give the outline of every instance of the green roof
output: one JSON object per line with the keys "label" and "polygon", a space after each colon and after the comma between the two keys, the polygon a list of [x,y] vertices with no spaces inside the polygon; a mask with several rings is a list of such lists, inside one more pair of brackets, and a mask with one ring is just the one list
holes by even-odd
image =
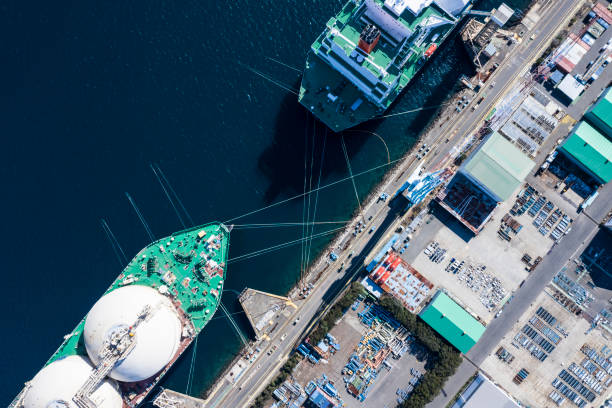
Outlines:
{"label": "green roof", "polygon": [[532,160],[527,157],[522,151],[498,133],[494,132],[489,138],[472,156],[466,163],[462,169],[463,173],[468,175],[470,179],[474,180],[494,194],[500,201],[504,201],[510,197],[523,181],[535,164]]}
{"label": "green roof", "polygon": [[578,126],[572,134],[561,147],[562,150],[579,162],[602,182],[606,183],[612,179],[612,142],[587,123],[583,121]]}
{"label": "green roof", "polygon": [[611,88],[608,88],[604,93],[601,98],[585,116],[590,122],[606,135],[612,139],[612,95]]}
{"label": "green roof", "polygon": [[479,339],[485,330],[485,327],[442,291],[438,291],[430,303],[420,314],[421,318],[462,353],[467,353],[471,348]]}

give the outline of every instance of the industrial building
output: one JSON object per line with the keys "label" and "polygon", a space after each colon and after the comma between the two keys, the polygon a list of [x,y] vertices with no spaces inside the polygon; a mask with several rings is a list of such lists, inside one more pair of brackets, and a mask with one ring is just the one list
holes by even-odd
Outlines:
{"label": "industrial building", "polygon": [[334,408],[338,405],[333,401],[321,389],[317,387],[310,395],[306,401],[304,405],[305,408]]}
{"label": "industrial building", "polygon": [[600,132],[612,140],[612,93],[611,91],[612,87],[609,87],[602,95],[598,102],[591,107],[584,116],[586,120],[590,122],[595,127],[600,130]]}
{"label": "industrial building", "polygon": [[520,406],[505,392],[483,375],[479,373],[463,392],[457,401],[453,404],[452,408],[487,408],[491,407],[500,408],[517,408]]}
{"label": "industrial building", "polygon": [[462,166],[445,190],[438,194],[437,199],[441,206],[448,211],[475,234],[478,234],[499,202],[507,200],[520,186],[535,164],[516,146],[497,132],[493,132]]}
{"label": "industrial building", "polygon": [[434,285],[411,266],[400,258],[395,252],[390,252],[375,270],[370,275],[370,279],[384,291],[399,300],[409,311],[414,312],[429,295]]}
{"label": "industrial building", "polygon": [[570,73],[584,56],[590,48],[590,46],[573,33],[570,33],[567,39],[558,47],[553,56],[552,59],[555,63],[558,69],[566,73]]}
{"label": "industrial building", "polygon": [[562,81],[557,85],[557,90],[563,95],[567,98],[567,104],[569,105],[574,101],[583,93],[585,89],[585,85],[582,84],[570,74],[566,74]]}
{"label": "industrial building", "polygon": [[447,187],[438,194],[436,201],[446,210],[474,234],[477,235],[482,229],[498,203],[459,171],[451,181]]}
{"label": "industrial building", "polygon": [[563,154],[588,174],[602,184],[606,183],[612,179],[612,142],[587,122],[581,121],[574,130],[573,132],[559,149]]}
{"label": "industrial building", "polygon": [[431,301],[421,312],[419,316],[450,343],[462,353],[467,353],[471,348],[478,341],[486,328],[464,309],[453,300],[444,292],[438,291]]}
{"label": "industrial building", "polygon": [[535,165],[535,163],[526,156],[515,146],[498,133],[494,132],[489,137],[475,152],[460,170],[465,176],[499,202],[507,200],[518,188]]}
{"label": "industrial building", "polygon": [[[522,103],[500,130],[500,133],[514,143],[514,144],[531,157],[535,157],[540,145],[547,139],[558,124],[558,120],[547,111],[546,107],[533,96],[528,96]],[[547,101],[549,105],[551,101]]]}

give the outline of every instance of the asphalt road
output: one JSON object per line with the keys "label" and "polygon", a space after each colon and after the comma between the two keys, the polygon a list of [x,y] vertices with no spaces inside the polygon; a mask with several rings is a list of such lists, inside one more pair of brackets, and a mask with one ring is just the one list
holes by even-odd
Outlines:
{"label": "asphalt road", "polygon": [[[386,236],[396,228],[398,207],[373,200],[364,206],[364,219],[372,217],[365,229],[327,270],[319,281],[309,297],[305,300],[296,302],[298,309],[285,327],[277,329],[268,346],[278,345],[278,349],[268,357],[265,348],[258,359],[246,369],[239,380],[228,389],[222,391],[210,398],[207,407],[247,407],[275,375],[295,345],[310,329],[333,302],[342,289],[362,270],[364,257]],[[542,18],[535,31],[536,38],[514,46],[505,64],[498,69],[490,80],[495,85],[484,90],[486,99],[473,110],[467,108],[446,125],[429,133],[423,141],[433,148],[424,161],[428,168],[439,168],[447,162],[452,148],[480,125],[485,115],[514,82],[527,63],[537,56],[565,17],[574,13],[567,10],[576,4],[571,0],[559,0],[554,7],[542,10]],[[498,319],[490,325],[481,340],[467,356],[477,355],[475,359],[484,358],[505,332],[503,322],[510,322],[522,313],[520,305],[535,297],[558,269],[562,258],[567,259],[567,253],[594,233],[593,222],[583,214],[577,219],[571,232],[553,251],[553,256],[547,256],[504,312],[503,319]],[[405,161],[400,169],[380,190],[392,195],[421,162],[415,160],[413,155]],[[466,376],[450,378],[449,384],[458,383],[457,389],[465,382]],[[348,265],[341,274],[336,271],[342,262]],[[354,219],[348,229],[349,235],[358,219]],[[377,230],[371,234],[367,232],[372,224]],[[281,334],[287,334],[285,341],[280,341]],[[298,316],[300,321],[295,325],[291,324]],[[349,260],[348,252],[356,254]],[[527,33],[524,38],[528,38],[532,33]],[[480,97],[476,96],[473,103]]]}

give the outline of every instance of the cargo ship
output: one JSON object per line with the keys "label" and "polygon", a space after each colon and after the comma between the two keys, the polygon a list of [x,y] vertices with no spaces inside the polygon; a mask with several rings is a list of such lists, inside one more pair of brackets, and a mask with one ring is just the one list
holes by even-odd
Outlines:
{"label": "cargo ship", "polygon": [[298,97],[300,102],[331,130],[339,132],[380,115],[385,112],[447,37],[463,16],[471,7],[471,0],[349,0],[338,14],[327,22],[325,29],[312,45],[308,54]]}
{"label": "cargo ship", "polygon": [[179,232],[151,243],[135,256],[72,332],[64,337],[64,341],[43,367],[10,404],[10,408],[122,408],[138,406],[208,323],[219,306],[223,289],[229,244],[229,229],[221,223],[212,223]]}

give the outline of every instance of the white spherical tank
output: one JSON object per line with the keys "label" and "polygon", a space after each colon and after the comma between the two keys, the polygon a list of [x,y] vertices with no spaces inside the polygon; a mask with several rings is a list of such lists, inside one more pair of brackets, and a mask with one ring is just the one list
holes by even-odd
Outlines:
{"label": "white spherical tank", "polygon": [[[88,360],[81,356],[74,355],[53,362],[38,372],[31,382],[24,399],[24,408],[78,408],[72,399],[81,386],[86,382],[93,369]],[[96,403],[99,408],[121,408],[123,404],[121,396],[114,381],[105,378],[89,398]]]}
{"label": "white spherical tank", "polygon": [[109,375],[114,379],[124,382],[134,382],[143,380],[151,377],[165,367],[175,355],[180,343],[182,325],[176,310],[171,301],[151,287],[139,285],[132,285],[117,289],[105,295],[99,299],[87,315],[84,330],[84,339],[87,352],[94,364],[99,363],[99,351],[111,334],[119,329],[135,325],[139,315],[148,305],[151,309],[149,316],[138,324],[134,331],[136,344],[124,360],[118,362]]}

